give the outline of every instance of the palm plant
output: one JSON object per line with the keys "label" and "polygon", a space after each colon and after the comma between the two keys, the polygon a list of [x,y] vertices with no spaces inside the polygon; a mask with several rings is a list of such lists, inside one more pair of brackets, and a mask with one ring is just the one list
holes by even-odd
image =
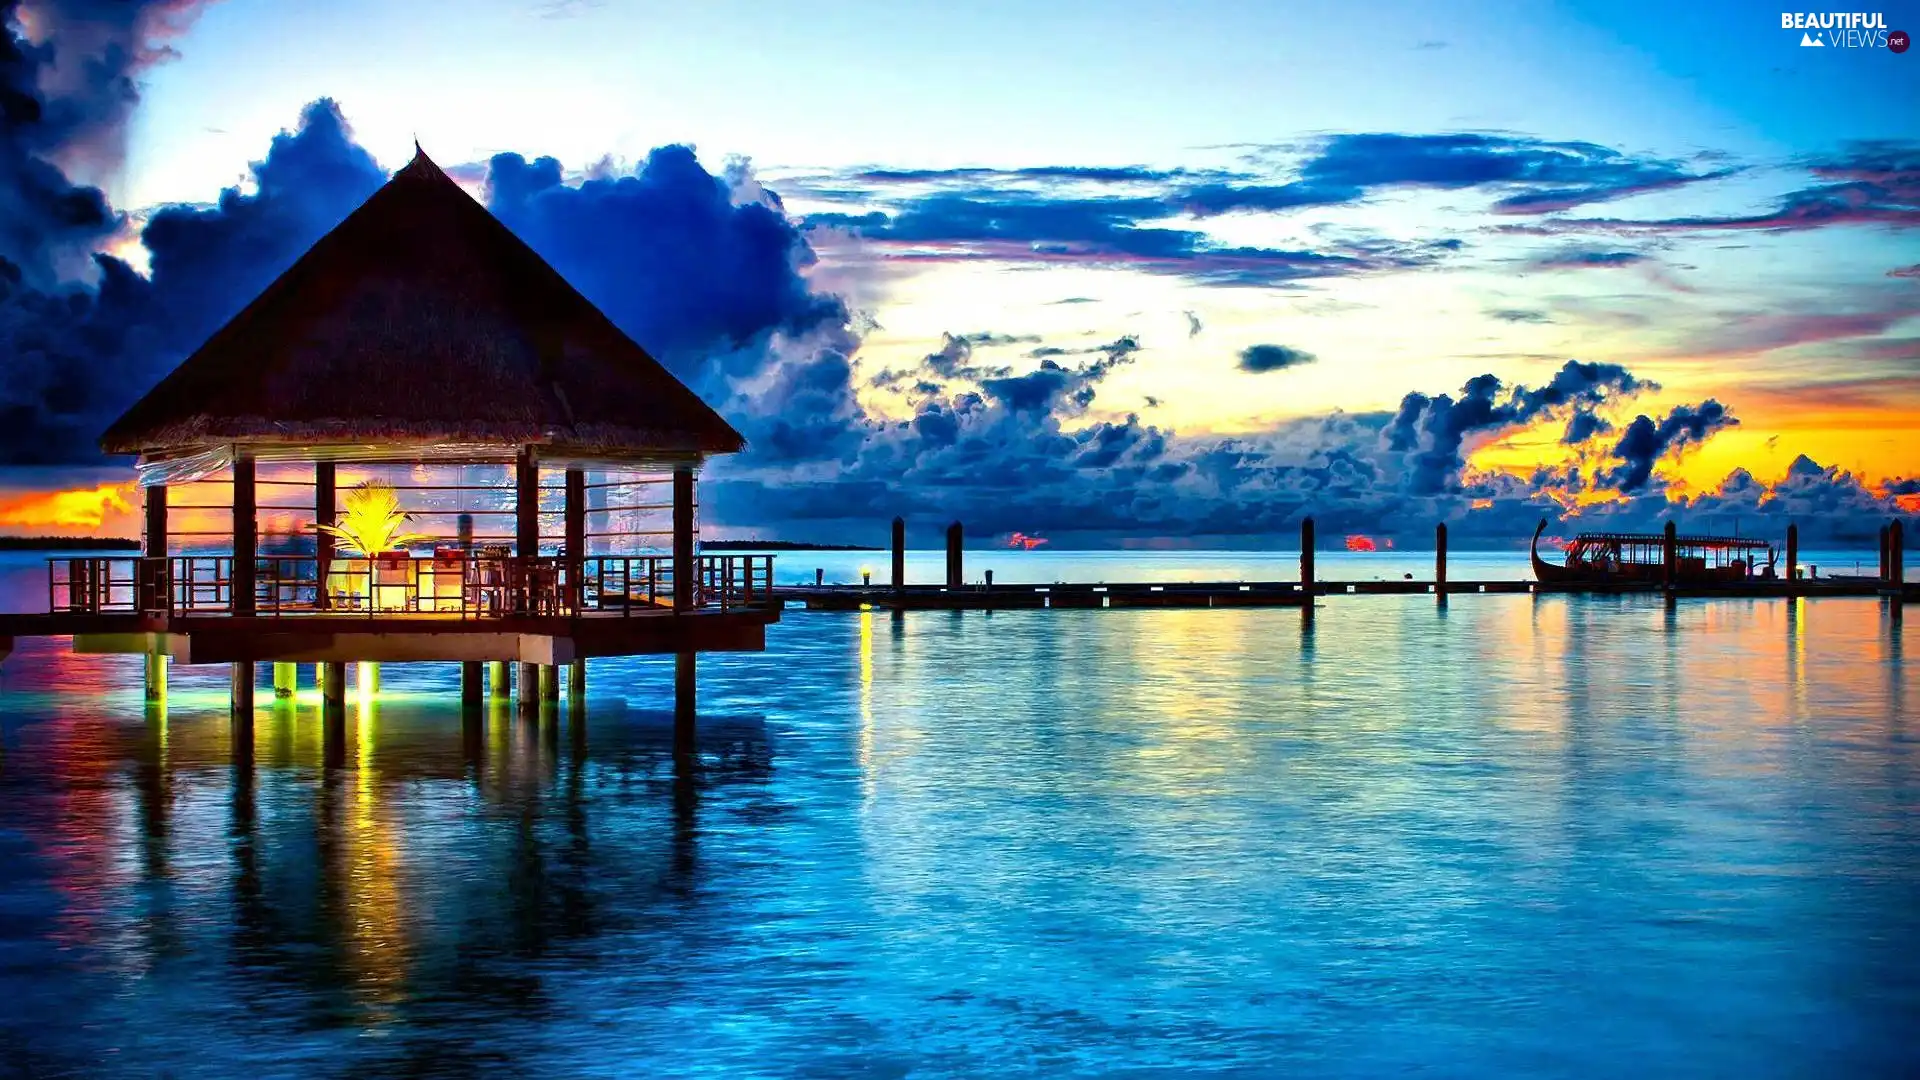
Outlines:
{"label": "palm plant", "polygon": [[343,498],[344,508],[338,524],[319,524],[320,529],[338,538],[350,553],[368,557],[377,553],[402,548],[431,538],[427,535],[403,532],[401,528],[410,520],[410,516],[399,509],[399,499],[394,489],[385,483],[370,480],[350,489]]}

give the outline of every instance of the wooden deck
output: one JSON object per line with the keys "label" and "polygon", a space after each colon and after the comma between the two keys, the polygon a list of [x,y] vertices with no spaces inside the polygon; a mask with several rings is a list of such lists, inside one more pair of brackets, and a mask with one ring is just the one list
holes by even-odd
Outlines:
{"label": "wooden deck", "polygon": [[770,604],[751,607],[706,608],[677,613],[665,607],[644,612],[550,616],[530,615],[480,619],[428,614],[308,614],[241,617],[221,614],[0,614],[0,659],[7,655],[15,638],[72,636],[76,651],[90,653],[150,653],[168,655],[180,663],[482,661],[558,664],[594,657],[717,651],[759,651],[765,648],[765,627],[779,619],[779,608]]}

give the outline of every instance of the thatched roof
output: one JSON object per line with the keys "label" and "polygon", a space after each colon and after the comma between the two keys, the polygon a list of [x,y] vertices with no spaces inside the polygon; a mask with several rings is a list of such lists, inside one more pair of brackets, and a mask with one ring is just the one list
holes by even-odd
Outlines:
{"label": "thatched roof", "polygon": [[110,427],[101,440],[108,453],[158,454],[217,444],[370,444],[423,447],[441,443],[542,444],[563,452],[610,457],[668,457],[740,450],[742,437],[421,153]]}

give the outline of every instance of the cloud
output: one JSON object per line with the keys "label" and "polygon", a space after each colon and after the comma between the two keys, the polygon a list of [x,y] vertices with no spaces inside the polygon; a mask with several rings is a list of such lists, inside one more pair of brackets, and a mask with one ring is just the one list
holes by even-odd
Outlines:
{"label": "cloud", "polygon": [[1311,353],[1284,345],[1266,344],[1258,344],[1247,347],[1239,354],[1238,365],[1240,370],[1251,373],[1266,373],[1303,365],[1314,362],[1317,358]]}
{"label": "cloud", "polygon": [[1300,168],[1296,179],[1283,184],[1244,185],[1214,184],[1192,188],[1181,197],[1181,206],[1200,216],[1243,210],[1271,211],[1353,203],[1380,191],[1401,188],[1457,189],[1483,187],[1506,193],[1491,205],[1496,214],[1543,214],[1727,176],[1730,169],[1696,174],[1674,161],[1634,157],[1590,143],[1549,141],[1508,135],[1467,133],[1416,134],[1358,133],[1326,137]]}
{"label": "cloud", "polygon": [[1908,266],[1892,269],[1887,272],[1887,277],[1898,278],[1920,279],[1920,263]]}
{"label": "cloud", "polygon": [[1537,257],[1528,263],[1529,267],[1536,270],[1601,269],[1626,267],[1649,261],[1649,256],[1635,252],[1574,249]]}
{"label": "cloud", "polygon": [[1880,225],[1895,229],[1920,226],[1920,143],[1897,141],[1850,142],[1834,156],[1806,163],[1812,177],[1826,182],[1794,190],[1781,197],[1772,209],[1760,214],[1723,216],[1704,215],[1645,220],[1567,218],[1533,228],[1539,231],[1686,232],[1741,231],[1795,232],[1840,225]]}
{"label": "cloud", "polygon": [[1643,413],[1629,424],[1612,454],[1624,463],[1608,475],[1607,482],[1623,493],[1633,493],[1647,486],[1655,463],[1670,452],[1677,453],[1685,447],[1704,440],[1716,431],[1739,423],[1719,401],[1709,399],[1698,406],[1678,405],[1657,422]]}
{"label": "cloud", "polygon": [[1485,313],[1491,318],[1510,323],[1550,323],[1554,320],[1545,312],[1532,309],[1493,309]]}

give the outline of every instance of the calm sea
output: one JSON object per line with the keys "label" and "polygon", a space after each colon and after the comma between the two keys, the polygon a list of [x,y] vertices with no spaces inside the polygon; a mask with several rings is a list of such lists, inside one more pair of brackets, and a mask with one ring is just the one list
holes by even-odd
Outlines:
{"label": "calm sea", "polygon": [[[530,725],[497,710],[465,741],[445,666],[388,667],[378,702],[349,704],[346,767],[324,770],[317,701],[260,702],[251,767],[233,762],[224,670],[176,667],[165,714],[144,711],[137,658],[71,656],[63,642],[24,641],[0,670],[0,1077],[838,1075],[1892,1077],[1920,1071],[1920,686],[1904,657],[1920,644],[1873,600],[1717,601],[1511,596],[1334,598],[1308,629],[1287,610],[786,614],[762,654],[702,658],[700,761],[677,771],[670,752],[671,671],[658,660],[594,661],[587,723]],[[998,580],[1291,577],[1292,555],[969,553],[969,577],[992,567]],[[784,579],[884,577],[885,552],[782,556]],[[1425,575],[1428,555],[1324,556],[1324,577]],[[0,609],[43,604],[40,564],[0,560]],[[1521,558],[1456,556],[1453,576],[1524,576]]]}

